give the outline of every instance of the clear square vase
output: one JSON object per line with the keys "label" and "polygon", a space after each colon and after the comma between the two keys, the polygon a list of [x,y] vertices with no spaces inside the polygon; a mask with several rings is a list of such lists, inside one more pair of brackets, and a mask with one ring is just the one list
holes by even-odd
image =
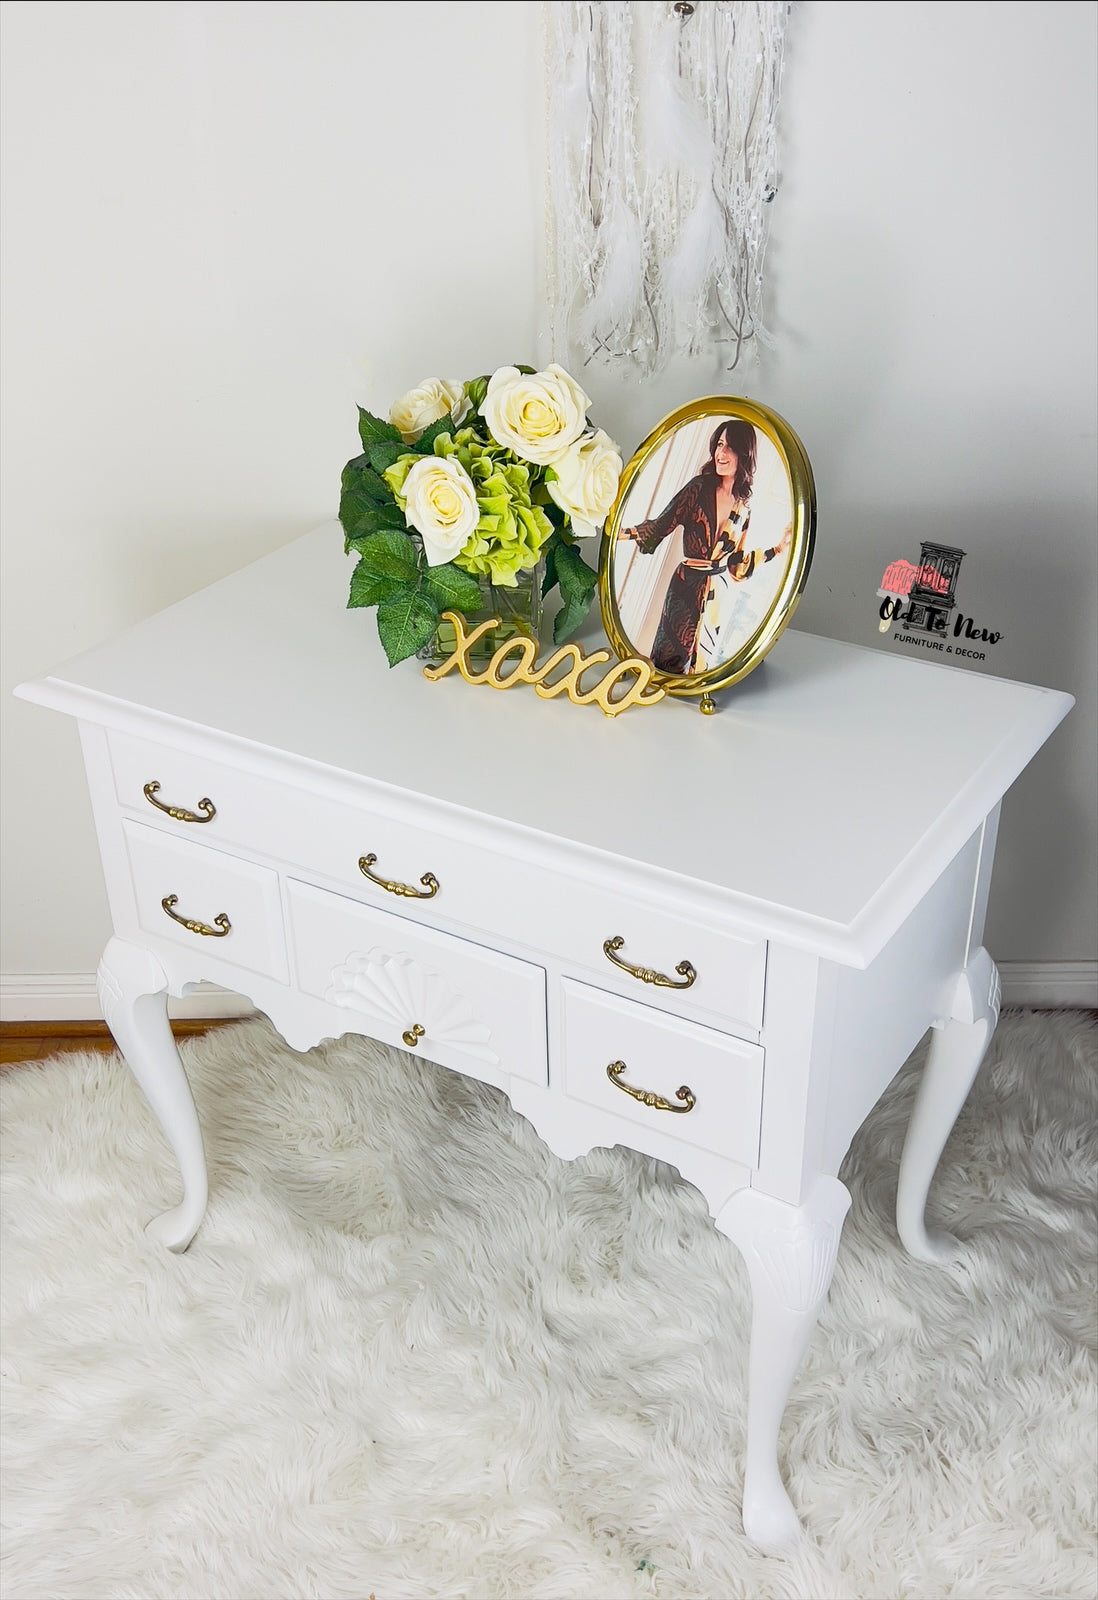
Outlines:
{"label": "clear square vase", "polygon": [[[536,567],[518,573],[516,587],[494,585],[485,577],[478,579],[482,600],[481,608],[465,617],[466,633],[490,618],[499,618],[498,626],[487,630],[468,652],[467,660],[478,669],[485,667],[499,648],[517,637],[531,638],[537,644],[542,617],[542,585],[544,577],[544,562],[539,562]],[[453,623],[442,621],[432,637],[417,653],[418,659],[435,666],[443,664],[456,651],[456,635]]]}

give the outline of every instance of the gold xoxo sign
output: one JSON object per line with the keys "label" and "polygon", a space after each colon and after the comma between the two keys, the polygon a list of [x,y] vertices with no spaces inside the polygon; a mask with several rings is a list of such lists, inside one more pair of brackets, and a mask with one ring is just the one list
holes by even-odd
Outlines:
{"label": "gold xoxo sign", "polygon": [[[500,619],[490,618],[467,633],[463,616],[449,610],[442,615],[455,629],[455,652],[441,666],[424,668],[424,676],[435,681],[456,669],[468,683],[485,684],[498,690],[531,683],[539,697],[548,700],[564,693],[573,704],[598,704],[606,715],[612,717],[634,705],[651,705],[666,697],[664,688],[651,686],[653,671],[649,663],[634,656],[618,662],[587,690],[580,687],[580,679],[588,669],[612,661],[611,652],[602,648],[587,656],[577,644],[566,644],[554,652],[543,664],[538,662],[538,646],[532,638],[515,637],[498,648],[483,671],[472,670],[467,654],[485,633],[500,626]],[[567,661],[567,671],[550,683],[550,676]],[[611,698],[614,688],[633,680],[616,698]],[[514,664],[504,676],[501,668],[512,660]]]}

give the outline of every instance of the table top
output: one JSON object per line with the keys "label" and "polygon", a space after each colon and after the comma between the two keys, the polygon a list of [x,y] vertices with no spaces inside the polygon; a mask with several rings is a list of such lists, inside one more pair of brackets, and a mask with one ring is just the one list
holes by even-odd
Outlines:
{"label": "table top", "polygon": [[[431,683],[413,659],[389,670],[377,638],[374,614],[344,608],[353,558],[344,556],[341,529],[332,522],[17,690],[24,697],[108,726],[132,726],[134,711],[149,719],[203,729],[451,807],[664,872],[721,894],[756,927],[773,917],[824,953],[860,966],[872,959],[1074,704],[1067,694],[787,630],[760,667],[723,695],[719,714],[702,717],[695,701],[671,701],[606,719],[597,707],[542,700],[527,686],[502,693],[466,684],[455,674]],[[588,649],[603,641],[591,623],[581,638]]]}

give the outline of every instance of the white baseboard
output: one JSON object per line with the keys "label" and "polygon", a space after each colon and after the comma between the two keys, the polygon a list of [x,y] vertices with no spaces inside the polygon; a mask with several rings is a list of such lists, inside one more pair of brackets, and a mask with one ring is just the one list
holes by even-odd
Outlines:
{"label": "white baseboard", "polygon": [[[24,974],[0,976],[0,1022],[54,1022],[102,1020],[93,974]],[[1024,1006],[1045,1009],[1098,1009],[1098,961],[1003,963],[999,966],[1004,1006]],[[247,1016],[255,1009],[247,998],[204,983],[183,998],[169,1000],[169,1015],[178,1019]]]}
{"label": "white baseboard", "polygon": [[[24,974],[0,976],[0,1021],[12,1023],[25,1022],[63,1023],[73,1021],[102,1020],[94,974]],[[252,1015],[254,1008],[250,1000],[204,982],[182,998],[168,998],[168,1012],[173,1019],[201,1019]]]}
{"label": "white baseboard", "polygon": [[1098,961],[1065,961],[1061,962],[1007,962],[999,965],[1003,1006],[1030,1007],[1042,1009],[1098,1009]]}

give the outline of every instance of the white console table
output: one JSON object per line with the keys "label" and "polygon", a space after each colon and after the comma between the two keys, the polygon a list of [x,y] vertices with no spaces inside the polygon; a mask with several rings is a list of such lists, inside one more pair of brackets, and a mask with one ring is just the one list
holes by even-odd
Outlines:
{"label": "white console table", "polygon": [[[776,1464],[778,1429],[794,1376],[828,1288],[849,1196],[836,1174],[853,1134],[928,1027],[936,1030],[899,1173],[898,1230],[908,1250],[939,1258],[954,1242],[923,1226],[928,1184],[998,1018],[998,974],[981,942],[1000,798],[1071,707],[1071,696],[791,632],[711,718],[672,700],[609,721],[592,708],[424,678],[414,661],[388,670],[369,615],[344,610],[348,566],[333,523],[162,613],[18,692],[79,719],[115,932],[99,969],[103,1013],[180,1161],[184,1199],[149,1226],[170,1249],[185,1250],[199,1226],[208,1197],[202,1134],[166,1017],[165,998],[206,979],[248,996],[296,1049],[357,1031],[499,1086],[561,1157],[622,1143],[671,1163],[703,1192],[717,1225],[744,1254],[754,1295],[743,1526],[757,1546],[777,1551],[799,1531]],[[918,763],[895,759],[906,740],[922,747]]]}

